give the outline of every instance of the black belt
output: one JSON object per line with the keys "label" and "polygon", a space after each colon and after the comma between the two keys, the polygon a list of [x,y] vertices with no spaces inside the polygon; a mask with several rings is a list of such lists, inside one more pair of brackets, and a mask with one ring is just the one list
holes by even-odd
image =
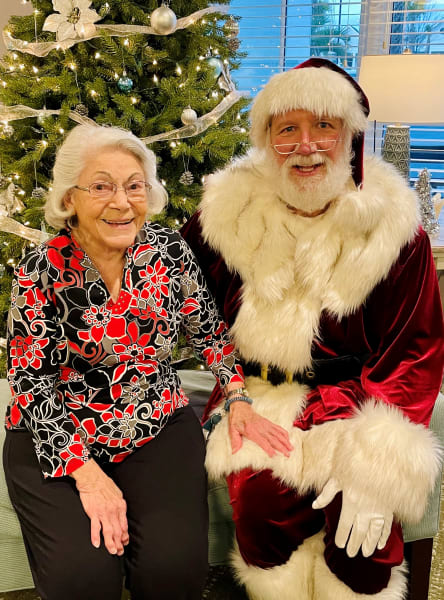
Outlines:
{"label": "black belt", "polygon": [[284,371],[273,365],[261,365],[260,363],[248,361],[242,361],[242,364],[245,376],[256,376],[268,381],[273,385],[279,385],[285,382],[289,383],[293,382],[297,382],[308,386],[314,388],[321,384],[328,385],[334,385],[342,381],[354,378],[359,377],[361,373],[363,365],[368,355],[345,355],[345,356],[323,359],[314,360],[311,367],[299,372]]}

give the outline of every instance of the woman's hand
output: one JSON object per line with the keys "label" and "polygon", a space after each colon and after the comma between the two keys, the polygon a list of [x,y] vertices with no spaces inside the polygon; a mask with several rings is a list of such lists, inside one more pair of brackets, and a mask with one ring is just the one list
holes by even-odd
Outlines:
{"label": "woman's hand", "polygon": [[278,452],[288,457],[293,447],[290,442],[288,432],[283,428],[255,412],[251,405],[243,401],[235,401],[230,405],[229,416],[229,430],[233,454],[240,450],[243,442],[242,438],[244,437],[254,442],[258,445],[271,457]]}
{"label": "woman's hand", "polygon": [[121,491],[112,480],[103,471],[94,460],[91,459],[70,475],[75,479],[77,488],[83,508],[91,521],[91,542],[97,549],[100,545],[100,532],[102,532],[105,546],[111,554],[123,555],[124,547],[129,542],[128,527],[126,512],[126,504]]}

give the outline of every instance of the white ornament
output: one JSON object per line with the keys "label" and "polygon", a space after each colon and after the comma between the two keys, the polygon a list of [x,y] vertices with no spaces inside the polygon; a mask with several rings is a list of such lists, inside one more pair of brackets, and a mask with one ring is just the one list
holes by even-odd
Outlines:
{"label": "white ornament", "polygon": [[21,200],[15,196],[16,188],[15,184],[11,183],[6,190],[0,193],[0,210],[2,216],[12,216],[14,213],[21,212],[25,207]]}
{"label": "white ornament", "polygon": [[181,115],[181,120],[184,125],[188,125],[194,123],[197,119],[197,113],[189,106],[183,110],[183,111]]}
{"label": "white ornament", "polygon": [[103,18],[94,10],[90,9],[91,0],[52,0],[54,10],[61,14],[53,14],[47,17],[43,26],[44,31],[56,32],[58,42],[69,39],[87,37],[95,33],[96,28],[93,24]]}
{"label": "white ornament", "polygon": [[439,193],[435,193],[432,197],[432,202],[433,202],[436,219],[438,220],[442,209],[444,205],[444,198],[441,198],[441,194],[438,192]]}
{"label": "white ornament", "polygon": [[162,34],[168,34],[174,31],[176,26],[177,20],[175,13],[167,6],[163,3],[160,7],[153,11],[151,15],[150,22],[152,27],[157,33]]}

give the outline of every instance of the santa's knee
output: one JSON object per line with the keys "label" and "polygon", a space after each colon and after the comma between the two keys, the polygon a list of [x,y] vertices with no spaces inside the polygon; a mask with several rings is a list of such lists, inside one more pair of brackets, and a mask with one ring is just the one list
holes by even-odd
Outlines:
{"label": "santa's knee", "polygon": [[407,591],[406,564],[402,563],[397,566],[388,566],[376,565],[370,561],[366,569],[362,564],[356,565],[351,561],[346,569],[341,569],[334,573],[323,555],[318,555],[315,560],[313,574],[313,596],[311,600],[350,600],[405,600]]}
{"label": "santa's knee", "polygon": [[323,527],[324,519],[321,511],[314,511],[311,506],[314,498],[310,495],[299,496],[294,489],[287,488],[267,470],[258,472],[246,472],[238,478],[232,490],[233,517],[236,527],[236,534],[240,552],[246,563],[262,568],[269,568],[286,563],[291,555],[305,540],[320,531]]}

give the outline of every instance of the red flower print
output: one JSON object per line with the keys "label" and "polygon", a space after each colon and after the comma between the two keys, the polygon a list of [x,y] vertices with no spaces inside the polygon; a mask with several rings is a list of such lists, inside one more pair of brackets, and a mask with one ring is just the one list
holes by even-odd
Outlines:
{"label": "red flower print", "polygon": [[[65,259],[60,251],[66,247],[71,246],[74,240],[72,240],[67,236],[57,236],[50,242],[47,254],[48,259],[50,263],[60,270],[62,270],[65,264]],[[70,268],[74,271],[83,272],[84,268],[81,263],[84,257],[83,252],[76,248],[72,253],[69,262]]]}
{"label": "red flower print", "polygon": [[45,356],[41,349],[44,348],[48,345],[49,340],[44,338],[40,339],[37,339],[30,336],[25,337],[17,336],[11,340],[10,347],[10,353],[12,366],[26,368],[30,366],[34,369],[39,369],[42,365],[42,360]]}
{"label": "red flower print", "polygon": [[171,413],[172,403],[171,393],[169,389],[165,389],[162,393],[162,413],[165,415]]}
{"label": "red flower print", "polygon": [[158,297],[155,302],[155,307],[150,302],[153,298],[153,288],[147,284],[140,290],[134,290],[134,296],[137,297],[137,301],[132,303],[133,304],[130,308],[131,314],[139,317],[145,320],[150,319],[155,323],[161,318],[166,319],[168,314],[164,306],[162,306],[162,300]]}
{"label": "red flower print", "polygon": [[113,345],[113,351],[118,357],[119,361],[131,361],[144,362],[145,360],[155,356],[155,351],[154,347],[148,345],[151,337],[147,334],[143,334],[139,336],[139,329],[135,321],[131,321],[127,327],[127,335],[122,337],[119,343]]}
{"label": "red flower print", "polygon": [[81,466],[89,459],[89,452],[83,443],[79,434],[75,433],[71,444],[60,452],[60,458],[66,462],[65,470],[65,474],[68,475]]}
{"label": "red flower print", "polygon": [[161,300],[161,295],[167,297],[169,293],[168,284],[170,280],[166,274],[167,270],[167,267],[163,265],[159,258],[155,263],[154,267],[150,265],[140,271],[141,277],[147,279],[149,283],[146,287],[148,288],[150,293],[157,301]]}
{"label": "red flower print", "polygon": [[23,295],[26,301],[26,305],[31,308],[25,310],[25,313],[30,322],[38,317],[41,318],[45,317],[42,308],[46,301],[45,297],[39,288],[33,288],[25,291],[24,295]]}
{"label": "red flower print", "polygon": [[203,355],[207,362],[208,366],[213,365],[214,362],[216,367],[221,364],[225,356],[231,355],[234,351],[234,345],[225,343],[223,341],[219,341],[214,344],[212,348],[208,348],[203,351]]}
{"label": "red flower print", "polygon": [[132,299],[132,295],[126,291],[121,290],[117,302],[115,302],[110,298],[107,304],[107,308],[111,311],[113,315],[116,315],[125,313],[129,307]]}
{"label": "red flower print", "polygon": [[84,311],[81,318],[88,325],[93,325],[89,330],[80,330],[78,333],[79,339],[86,342],[93,341],[97,343],[101,343],[105,335],[111,338],[121,338],[125,333],[126,322],[124,318],[113,314],[109,309],[103,306],[97,306],[93,305]]}
{"label": "red flower print", "polygon": [[111,458],[111,462],[115,463],[119,463],[123,461],[127,456],[131,454],[131,450],[127,452],[119,453]]}
{"label": "red flower print", "polygon": [[15,426],[20,422],[22,415],[20,409],[17,404],[18,403],[14,402],[11,407],[9,417],[6,418],[6,429],[10,429]]}
{"label": "red flower print", "polygon": [[103,306],[97,306],[93,305],[86,309],[83,314],[81,318],[89,325],[98,326],[104,326],[110,321],[111,317],[110,311],[109,311]]}
{"label": "red flower print", "polygon": [[18,279],[20,286],[27,287],[34,287],[35,283],[29,276],[26,272],[25,267],[21,265],[18,270]]}
{"label": "red flower print", "polygon": [[193,298],[190,297],[185,299],[184,305],[180,310],[181,313],[187,315],[193,312],[198,309],[199,309],[199,305],[198,301]]}
{"label": "red flower print", "polygon": [[23,393],[21,394],[17,394],[14,398],[14,399],[22,408],[26,408],[32,401],[33,397],[31,393]]}

